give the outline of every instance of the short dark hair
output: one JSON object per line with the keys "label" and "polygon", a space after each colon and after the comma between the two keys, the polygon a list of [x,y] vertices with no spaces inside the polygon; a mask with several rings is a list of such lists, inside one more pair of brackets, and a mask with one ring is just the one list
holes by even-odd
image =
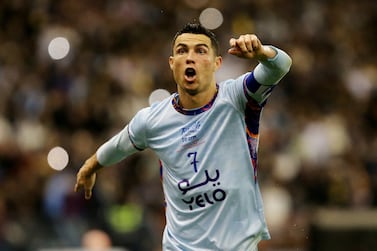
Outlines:
{"label": "short dark hair", "polygon": [[176,33],[173,39],[172,44],[172,48],[177,38],[177,37],[185,33],[196,34],[202,34],[210,38],[212,47],[213,47],[216,55],[220,55],[220,49],[219,42],[217,39],[216,35],[210,30],[204,27],[199,23],[187,23],[181,30]]}

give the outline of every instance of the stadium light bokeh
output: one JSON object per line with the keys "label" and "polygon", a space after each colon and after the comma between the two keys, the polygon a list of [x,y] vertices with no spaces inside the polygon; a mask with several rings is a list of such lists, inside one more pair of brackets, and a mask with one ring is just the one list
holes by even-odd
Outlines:
{"label": "stadium light bokeh", "polygon": [[55,170],[60,171],[64,169],[67,165],[69,161],[69,156],[66,150],[58,145],[50,150],[47,156],[47,160],[50,167]]}
{"label": "stadium light bokeh", "polygon": [[216,29],[221,26],[224,20],[223,17],[222,13],[217,9],[215,8],[207,8],[203,10],[200,15],[199,18],[200,23],[205,27],[212,30]]}
{"label": "stadium light bokeh", "polygon": [[150,94],[149,99],[149,105],[151,105],[156,102],[160,101],[169,96],[170,96],[170,94],[167,90],[163,89],[156,89]]}
{"label": "stadium light bokeh", "polygon": [[50,42],[48,46],[48,52],[50,57],[55,60],[59,60],[65,58],[68,54],[70,50],[70,44],[67,38],[63,37],[54,37]]}

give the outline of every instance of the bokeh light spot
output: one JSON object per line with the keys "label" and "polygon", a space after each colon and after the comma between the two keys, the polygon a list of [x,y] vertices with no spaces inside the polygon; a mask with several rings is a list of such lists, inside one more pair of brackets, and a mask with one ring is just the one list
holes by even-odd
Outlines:
{"label": "bokeh light spot", "polygon": [[215,8],[205,8],[201,13],[199,17],[199,20],[202,25],[208,29],[215,29],[221,26],[223,22],[223,16],[221,12],[217,9]]}
{"label": "bokeh light spot", "polygon": [[70,50],[70,44],[68,40],[64,37],[55,37],[55,38],[51,40],[48,46],[48,52],[51,58],[55,60],[59,60],[65,58],[68,54]]}
{"label": "bokeh light spot", "polygon": [[153,103],[161,101],[166,98],[170,96],[170,94],[167,90],[163,89],[156,89],[150,94],[149,99],[149,105],[152,105]]}
{"label": "bokeh light spot", "polygon": [[285,188],[276,186],[269,186],[262,189],[262,194],[264,199],[265,207],[265,215],[269,222],[269,228],[273,231],[278,229],[282,229],[284,224],[288,221],[292,208],[292,198],[288,191]]}
{"label": "bokeh light spot", "polygon": [[49,166],[53,169],[59,171],[63,170],[67,165],[69,161],[69,157],[67,151],[63,148],[58,146],[51,149],[48,154],[47,159]]}

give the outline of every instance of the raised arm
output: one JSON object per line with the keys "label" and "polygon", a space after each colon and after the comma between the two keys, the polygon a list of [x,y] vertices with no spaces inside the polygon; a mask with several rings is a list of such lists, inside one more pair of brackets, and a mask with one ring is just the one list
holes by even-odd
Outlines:
{"label": "raised arm", "polygon": [[230,46],[228,53],[242,58],[251,59],[255,59],[259,61],[263,61],[269,58],[274,58],[277,52],[268,46],[264,46],[256,35],[252,34],[245,34],[247,35],[242,35],[238,38],[231,38],[229,42]]}
{"label": "raised arm", "polygon": [[258,102],[260,105],[264,103],[270,95],[272,90],[277,83],[287,74],[291,67],[292,61],[288,54],[281,50],[273,46],[267,45],[263,45],[256,35],[249,34],[240,36],[238,39],[233,38],[229,41],[231,48],[227,51],[231,54],[243,58],[257,60],[259,63],[254,70],[245,80],[246,88],[248,95]]}

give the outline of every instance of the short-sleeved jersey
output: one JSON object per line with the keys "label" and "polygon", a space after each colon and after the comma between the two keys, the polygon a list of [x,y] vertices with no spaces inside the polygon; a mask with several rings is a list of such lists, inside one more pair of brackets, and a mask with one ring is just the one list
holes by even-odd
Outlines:
{"label": "short-sleeved jersey", "polygon": [[268,239],[269,235],[265,221],[260,191],[256,177],[257,167],[258,129],[262,106],[253,101],[248,95],[245,89],[245,78],[252,73],[247,73],[235,79],[227,80],[217,85],[218,90],[212,101],[203,107],[192,110],[183,110],[178,104],[178,95],[174,94],[160,102],[138,112],[128,125],[129,137],[136,148],[140,150],[150,147],[158,156],[161,163],[161,171],[163,188],[166,202],[166,225],[163,238],[163,250],[167,251],[234,250],[254,250],[261,239]]}

